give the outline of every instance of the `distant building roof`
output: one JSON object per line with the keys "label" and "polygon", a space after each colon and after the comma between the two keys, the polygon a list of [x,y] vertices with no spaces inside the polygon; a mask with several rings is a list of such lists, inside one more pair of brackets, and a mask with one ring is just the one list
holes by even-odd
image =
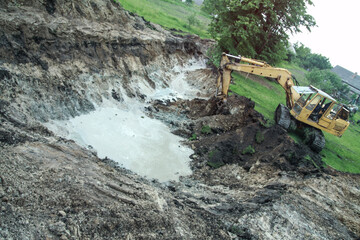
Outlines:
{"label": "distant building roof", "polygon": [[331,70],[331,71],[338,75],[342,80],[344,83],[348,84],[351,90],[352,91],[358,94],[360,94],[360,76],[357,75],[357,73],[354,73],[338,65]]}

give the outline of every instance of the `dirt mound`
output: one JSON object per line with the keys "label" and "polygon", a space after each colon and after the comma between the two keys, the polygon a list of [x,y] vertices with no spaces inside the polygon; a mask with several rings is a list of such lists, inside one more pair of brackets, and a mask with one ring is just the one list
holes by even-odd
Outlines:
{"label": "dirt mound", "polygon": [[195,151],[193,166],[208,165],[214,168],[220,167],[226,164],[237,164],[248,170],[255,165],[264,164],[271,164],[278,169],[286,171],[297,171],[306,174],[319,172],[322,168],[321,157],[306,146],[302,144],[297,144],[288,136],[287,132],[278,125],[268,126],[262,115],[254,110],[255,103],[248,98],[234,94],[228,98],[226,103],[214,97],[208,100],[200,99],[164,103],[160,102],[155,103],[154,107],[165,112],[171,112],[175,111],[186,116],[188,124],[171,123],[176,126],[174,132],[190,139],[190,144]]}

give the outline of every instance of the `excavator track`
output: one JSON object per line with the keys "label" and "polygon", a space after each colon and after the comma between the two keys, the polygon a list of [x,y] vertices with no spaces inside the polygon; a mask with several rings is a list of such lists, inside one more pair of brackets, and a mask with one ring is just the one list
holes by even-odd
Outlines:
{"label": "excavator track", "polygon": [[290,112],[288,108],[282,104],[279,104],[275,112],[275,119],[276,123],[285,129],[288,130],[290,125],[291,119],[291,117]]}
{"label": "excavator track", "polygon": [[313,151],[318,153],[322,151],[322,150],[325,146],[325,139],[324,135],[322,131],[315,128],[309,126],[304,129],[304,135],[305,139],[304,141]]}
{"label": "excavator track", "polygon": [[[305,125],[308,127],[304,127],[304,141],[313,151],[318,153],[321,152],[325,145],[325,138],[322,132],[322,131],[319,130],[310,126]],[[289,130],[291,123],[291,117],[290,112],[288,108],[282,104],[279,104],[275,112],[275,122],[286,130]]]}

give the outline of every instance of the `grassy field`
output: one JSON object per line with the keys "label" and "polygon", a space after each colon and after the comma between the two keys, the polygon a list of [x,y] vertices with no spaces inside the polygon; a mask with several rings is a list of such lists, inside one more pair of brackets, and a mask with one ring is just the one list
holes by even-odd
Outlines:
{"label": "grassy field", "polygon": [[[360,173],[360,142],[358,141],[360,138],[360,126],[355,123],[351,124],[348,129],[341,138],[339,138],[325,132],[326,144],[325,149],[321,152],[323,155],[323,161],[328,165],[338,170],[347,172],[356,173]],[[360,119],[360,115],[358,112],[355,117],[356,119]]]}
{"label": "grassy field", "polygon": [[[355,173],[360,173],[360,144],[358,140],[360,137],[360,126],[356,124],[351,124],[349,128],[341,138],[325,133],[326,145],[321,153],[324,164],[340,171]],[[276,108],[279,103],[285,104],[285,94],[283,89],[277,83],[269,81],[265,79],[254,81],[246,78],[236,73],[232,74],[234,82],[230,89],[238,94],[252,99],[256,103],[255,108],[258,112],[262,113],[267,120],[272,124],[274,124],[274,113]],[[290,136],[298,142],[302,140],[294,133],[291,133]],[[357,113],[352,119],[353,123],[360,119],[360,113]]]}
{"label": "grassy field", "polygon": [[[137,14],[143,17],[148,21],[158,24],[166,28],[171,29],[175,29],[179,30],[179,33],[191,33],[196,34],[203,38],[211,38],[207,31],[208,26],[210,22],[210,17],[205,13],[201,9],[201,7],[195,4],[189,5],[183,3],[179,0],[117,0],[121,5],[125,9],[129,11]],[[193,15],[195,15],[195,17],[198,21],[200,25],[191,25],[189,28],[189,23],[188,18]]]}

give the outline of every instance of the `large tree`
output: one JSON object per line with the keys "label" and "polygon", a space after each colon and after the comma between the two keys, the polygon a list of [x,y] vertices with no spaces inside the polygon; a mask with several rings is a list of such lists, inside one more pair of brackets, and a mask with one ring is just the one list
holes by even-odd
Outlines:
{"label": "large tree", "polygon": [[210,0],[204,0],[204,10],[211,14],[213,18],[209,29],[211,34],[218,42],[218,46],[221,51],[226,51],[235,54],[241,54],[248,57],[263,59],[271,63],[274,63],[286,57],[286,47],[288,44],[288,34],[296,33],[301,31],[300,27],[304,26],[310,31],[311,27],[315,26],[315,21],[313,17],[307,13],[307,4],[313,5],[312,0]]}
{"label": "large tree", "polygon": [[349,86],[343,83],[340,77],[328,69],[321,70],[317,69],[315,69],[306,74],[306,78],[310,81],[310,84],[326,92],[332,96],[338,99],[345,101],[350,90]]}
{"label": "large tree", "polygon": [[316,68],[319,69],[330,69],[333,67],[332,66],[328,58],[320,54],[316,54],[311,52],[310,48],[306,47],[301,43],[296,43],[294,46],[296,53],[295,61],[302,67],[308,70],[312,70]]}

